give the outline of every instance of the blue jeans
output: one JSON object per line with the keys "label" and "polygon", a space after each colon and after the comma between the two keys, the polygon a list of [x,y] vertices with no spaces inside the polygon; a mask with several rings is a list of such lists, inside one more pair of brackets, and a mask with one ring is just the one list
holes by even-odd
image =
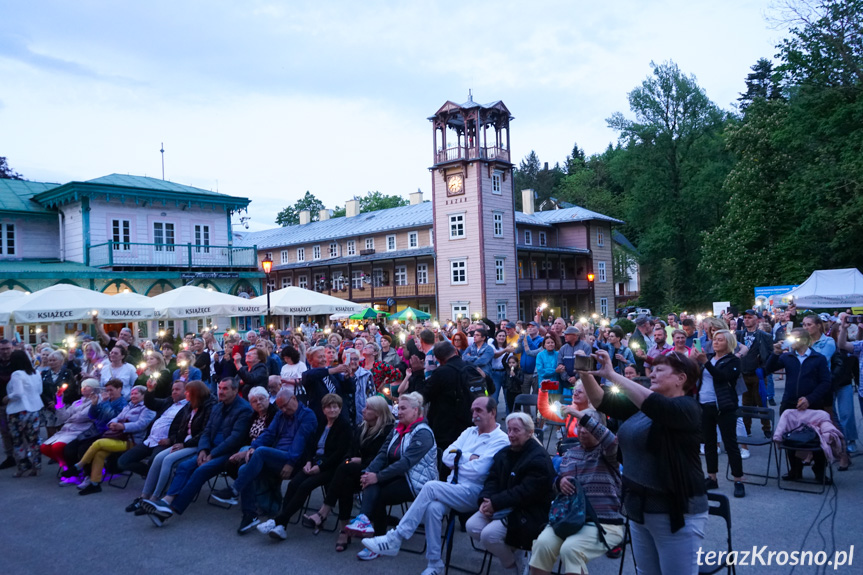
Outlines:
{"label": "blue jeans", "polygon": [[772,373],[766,375],[765,380],[766,394],[768,399],[774,399],[775,395],[775,389],[773,375]]}
{"label": "blue jeans", "polygon": [[674,573],[676,575],[697,575],[699,570],[697,553],[703,542],[708,513],[704,512],[696,515],[685,514],[685,526],[672,534],[670,527],[670,518],[668,514],[645,513],[643,525],[631,520],[630,525],[633,549],[637,566],[636,571],[638,575],[657,575]]}
{"label": "blue jeans", "polygon": [[[835,392],[834,403],[834,409],[838,420],[841,426],[846,442],[856,441],[858,437],[853,399],[853,385],[849,384],[844,386]],[[863,403],[861,403],[861,409],[863,409]]]}
{"label": "blue jeans", "polygon": [[288,452],[268,447],[258,447],[254,452],[247,463],[240,467],[237,478],[232,487],[241,497],[241,504],[243,513],[256,514],[256,492],[255,481],[265,468],[278,473],[286,464],[291,463]]}
{"label": "blue jeans", "polygon": [[503,386],[505,375],[505,370],[491,370],[490,373],[494,386],[494,389],[490,391],[489,396],[494,398],[497,402],[498,398],[498,395]]}
{"label": "blue jeans", "polygon": [[178,465],[174,478],[168,490],[167,495],[174,496],[171,506],[178,514],[182,514],[206,482],[211,478],[216,476],[224,470],[229,458],[228,455],[216,457],[200,466],[197,465],[197,457],[196,454]]}

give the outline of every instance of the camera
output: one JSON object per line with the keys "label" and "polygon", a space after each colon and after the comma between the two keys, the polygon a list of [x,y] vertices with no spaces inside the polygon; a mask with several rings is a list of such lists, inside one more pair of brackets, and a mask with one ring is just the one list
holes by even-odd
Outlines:
{"label": "camera", "polygon": [[576,355],[574,358],[574,369],[577,371],[596,371],[596,360],[593,356],[589,356]]}

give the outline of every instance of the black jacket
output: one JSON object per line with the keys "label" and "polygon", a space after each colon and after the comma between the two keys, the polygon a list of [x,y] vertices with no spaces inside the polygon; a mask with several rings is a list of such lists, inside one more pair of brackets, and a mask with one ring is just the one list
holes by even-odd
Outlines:
{"label": "black jacket", "polygon": [[267,390],[269,373],[266,363],[258,363],[250,370],[246,365],[239,369],[238,376],[241,382],[240,389],[240,393],[243,398],[247,398],[250,390],[255,387],[260,386]]}
{"label": "black jacket", "polygon": [[715,366],[708,360],[702,367],[701,376],[698,383],[697,390],[700,395],[705,369],[713,376],[713,384],[717,400],[716,402],[719,412],[736,411],[738,404],[738,398],[736,390],[736,385],[741,372],[741,359],[731,352],[718,360]]}
{"label": "black jacket", "polygon": [[356,429],[353,433],[350,448],[345,458],[360,457],[362,468],[365,469],[377,455],[386,439],[392,431],[394,424],[390,424],[383,427],[379,434],[373,438],[368,439],[363,443],[360,438],[361,430],[361,426]]}
{"label": "black jacket", "polygon": [[322,456],[316,456],[317,445],[326,426],[326,420],[318,423],[317,431],[307,444],[303,458],[303,462],[310,462],[314,465],[318,465],[322,473],[334,470],[340,463],[344,461],[351,444],[352,436],[351,426],[346,419],[339,417],[335,421],[324,443],[324,452]]}
{"label": "black jacket", "polygon": [[52,372],[49,368],[41,372],[42,382],[42,391],[41,396],[44,406],[53,410],[55,406],[57,391],[65,382],[67,385],[67,389],[75,383],[75,378],[71,371],[65,367],[60,369],[55,379]]}
{"label": "black jacket", "polygon": [[171,444],[183,443],[184,447],[197,447],[199,440],[207,425],[211,411],[216,402],[215,397],[209,396],[202,407],[195,414],[191,426],[191,437],[188,441],[184,441],[188,433],[189,422],[192,412],[192,406],[188,403],[177,413],[169,429],[168,437]]}
{"label": "black jacket", "polygon": [[509,446],[501,450],[494,456],[490,471],[478,498],[478,505],[488,498],[496,512],[512,509],[506,520],[507,530],[505,542],[509,545],[524,549],[529,549],[548,521],[548,514],[553,495],[553,484],[555,473],[549,454],[539,442],[531,437],[521,451],[515,451]]}
{"label": "black jacket", "polygon": [[465,368],[466,364],[460,357],[454,356],[443,365],[436,368],[425,382],[420,391],[428,405],[427,421],[435,436],[435,441],[438,446],[447,446],[452,444],[464,430],[472,425],[470,405],[461,399],[461,371]]}
{"label": "black jacket", "polygon": [[780,405],[780,411],[796,408],[799,397],[806,397],[809,404],[809,409],[824,409],[832,404],[832,379],[829,366],[826,357],[811,349],[811,354],[801,363],[796,356],[796,352],[786,352],[779,355],[773,353],[767,361],[766,370],[770,373],[784,368],[786,373],[785,382],[785,390]]}
{"label": "black jacket", "polygon": [[[764,367],[768,359],[772,353],[772,336],[757,328],[752,335],[753,337],[748,353],[741,359],[741,367],[742,373],[749,375],[755,373],[756,369]],[[741,345],[746,345],[746,338],[748,331],[745,329],[736,331],[736,339]]]}

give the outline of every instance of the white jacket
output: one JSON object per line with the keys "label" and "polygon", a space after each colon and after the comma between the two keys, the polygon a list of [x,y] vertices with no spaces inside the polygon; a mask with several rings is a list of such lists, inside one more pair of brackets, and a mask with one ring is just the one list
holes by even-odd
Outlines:
{"label": "white jacket", "polygon": [[42,381],[40,374],[36,373],[28,375],[26,372],[19,370],[12,373],[11,377],[7,386],[7,394],[9,401],[6,407],[7,414],[11,414],[23,412],[39,412],[43,406],[41,398],[42,388]]}

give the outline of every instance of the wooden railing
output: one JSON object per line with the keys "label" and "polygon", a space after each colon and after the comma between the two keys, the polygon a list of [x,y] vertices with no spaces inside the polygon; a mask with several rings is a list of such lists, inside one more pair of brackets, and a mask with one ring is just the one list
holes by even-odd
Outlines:
{"label": "wooden railing", "polygon": [[193,269],[194,268],[245,268],[257,269],[257,247],[243,247],[185,244],[167,244],[120,242],[108,242],[89,247],[89,264],[94,267],[160,267]]}
{"label": "wooden railing", "polygon": [[510,162],[510,155],[507,149],[491,146],[478,149],[472,147],[468,148],[461,146],[439,150],[436,154],[436,163],[443,163],[465,159],[470,160],[477,159],[498,160]]}

